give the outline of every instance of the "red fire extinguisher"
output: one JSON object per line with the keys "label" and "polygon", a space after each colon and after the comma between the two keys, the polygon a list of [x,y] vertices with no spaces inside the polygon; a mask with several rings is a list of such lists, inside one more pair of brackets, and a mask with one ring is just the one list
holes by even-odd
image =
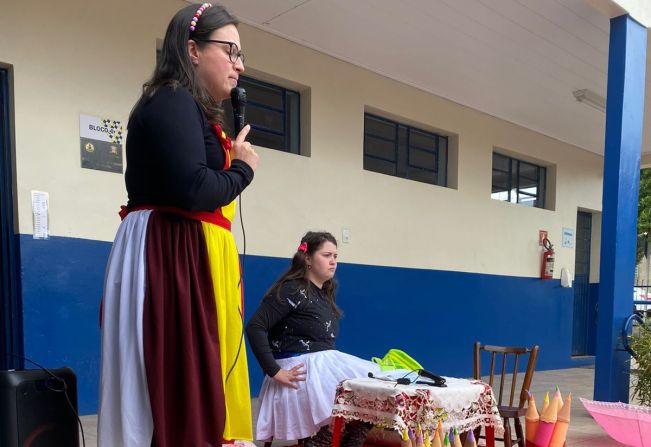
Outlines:
{"label": "red fire extinguisher", "polygon": [[553,277],[554,265],[554,253],[553,246],[549,239],[545,237],[543,240],[543,245],[544,249],[542,257],[541,279],[550,279]]}

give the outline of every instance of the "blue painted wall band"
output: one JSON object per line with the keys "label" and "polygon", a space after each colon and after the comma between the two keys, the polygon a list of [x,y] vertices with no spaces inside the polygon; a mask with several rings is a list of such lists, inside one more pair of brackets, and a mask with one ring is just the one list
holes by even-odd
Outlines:
{"label": "blue painted wall band", "polygon": [[[537,370],[578,366],[570,357],[572,329],[572,289],[562,288],[559,281],[483,274],[340,263],[337,274],[339,284],[338,303],[344,312],[337,349],[366,358],[383,355],[389,348],[401,348],[420,361],[426,368],[438,374],[465,377],[472,376],[472,349],[474,341],[501,345],[541,345]],[[111,247],[111,243],[71,238],[53,237],[46,241],[35,240],[29,235],[21,235],[22,272],[26,355],[49,367],[71,366],[79,377],[79,406],[81,414],[91,414],[97,411],[100,336],[99,311],[105,267]],[[247,255],[245,270],[245,318],[250,317],[270,285],[289,265],[290,259]],[[263,375],[250,350],[248,356],[252,396],[258,395]]]}

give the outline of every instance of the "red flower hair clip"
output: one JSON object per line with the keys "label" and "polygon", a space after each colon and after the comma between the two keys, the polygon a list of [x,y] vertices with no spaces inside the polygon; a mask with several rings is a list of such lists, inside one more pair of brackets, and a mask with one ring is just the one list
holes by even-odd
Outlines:
{"label": "red flower hair clip", "polygon": [[302,242],[299,246],[297,250],[298,251],[302,251],[300,252],[306,253],[307,251],[307,244],[306,242]]}

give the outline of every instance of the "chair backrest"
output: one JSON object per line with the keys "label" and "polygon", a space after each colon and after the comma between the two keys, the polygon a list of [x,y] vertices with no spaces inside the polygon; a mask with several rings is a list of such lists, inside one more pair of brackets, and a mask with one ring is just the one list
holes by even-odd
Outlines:
{"label": "chair backrest", "polygon": [[[513,407],[513,404],[517,381],[519,357],[524,356],[528,356],[528,361],[524,379],[520,388],[520,392],[518,404],[518,408],[523,408],[528,396],[536,364],[539,347],[536,345],[530,348],[522,347],[508,347],[487,345],[483,345],[479,342],[475,342],[474,347],[474,379],[482,379],[481,370],[481,361],[482,351],[486,352],[490,354],[490,374],[488,384],[495,390],[494,384],[496,360],[501,360],[501,367],[499,387],[497,395],[498,399],[498,406],[502,406],[503,393],[507,376],[511,375],[508,406]],[[498,354],[501,354],[501,359],[498,359]],[[508,371],[512,368],[512,373]]]}

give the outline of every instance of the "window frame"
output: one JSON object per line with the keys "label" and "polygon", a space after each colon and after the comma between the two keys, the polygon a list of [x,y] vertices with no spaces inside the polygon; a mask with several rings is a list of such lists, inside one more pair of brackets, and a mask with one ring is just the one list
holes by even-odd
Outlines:
{"label": "window frame", "polygon": [[[241,75],[239,85],[246,88],[247,84],[257,86],[279,94],[281,98],[281,105],[277,106],[262,102],[251,100],[250,95],[247,95],[247,109],[254,107],[258,109],[270,111],[281,115],[281,125],[282,131],[267,127],[247,120],[247,123],[251,125],[252,132],[249,135],[248,140],[254,145],[282,152],[299,155],[303,155],[301,144],[301,92],[275,84],[257,79],[249,76]],[[272,147],[266,143],[256,142],[256,132],[275,137],[280,137],[283,142],[282,147]],[[225,114],[224,118],[228,124],[232,123],[232,109],[229,101],[225,110]],[[295,96],[295,102],[296,110],[289,110],[289,95]],[[296,129],[290,128],[293,122],[296,122]],[[295,132],[295,136],[291,134]]]}
{"label": "window frame", "polygon": [[[498,151],[492,151],[492,158],[491,195],[492,200],[517,204],[533,208],[546,209],[547,202],[546,198],[547,190],[547,167],[545,166],[511,156]],[[507,192],[507,199],[501,199],[493,197],[495,186],[496,188],[495,177],[496,172],[502,173],[507,175],[506,190],[500,185],[496,185],[500,189],[499,193]],[[536,195],[524,191],[522,187],[522,179],[535,183],[537,192]],[[535,168],[537,178],[535,179],[525,175],[521,175],[521,166],[523,164]],[[505,159],[508,163],[508,170],[496,167],[495,160],[496,156]],[[530,198],[534,199],[534,205],[527,205],[522,199],[522,197]],[[515,192],[515,198],[512,196]]]}
{"label": "window frame", "polygon": [[[449,148],[450,144],[449,136],[437,133],[421,128],[413,126],[369,112],[364,112],[363,149],[363,169],[369,171],[436,186],[448,187],[448,174]],[[367,148],[369,138],[373,140],[378,140],[393,145],[393,159],[381,156],[376,153],[370,153]],[[369,131],[367,122],[370,119],[393,127],[392,137],[383,136]],[[391,173],[370,169],[367,165],[367,159],[378,160],[392,165]],[[433,164],[431,168],[425,167],[414,163],[415,156],[414,152],[421,152],[433,157]],[[417,134],[432,139],[434,148],[423,147],[412,141]],[[430,172],[436,181],[429,181],[410,175],[417,172]],[[442,167],[441,162],[441,152],[445,152],[445,159]],[[441,140],[445,140],[445,148],[441,147]],[[404,136],[400,137],[402,132]]]}

